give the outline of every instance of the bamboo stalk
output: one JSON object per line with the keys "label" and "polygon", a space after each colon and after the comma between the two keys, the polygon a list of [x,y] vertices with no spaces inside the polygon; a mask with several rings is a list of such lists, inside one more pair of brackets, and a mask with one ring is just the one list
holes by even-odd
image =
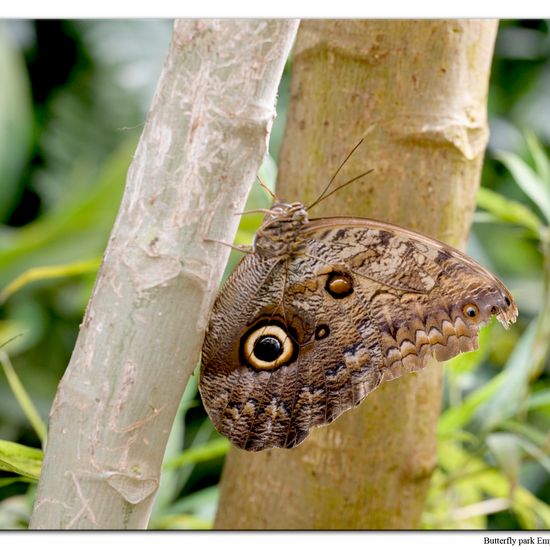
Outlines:
{"label": "bamboo stalk", "polygon": [[[293,59],[293,75],[288,120],[281,156],[277,194],[285,200],[309,203],[315,199],[350,150],[366,135],[365,141],[347,164],[336,183],[342,183],[369,169],[375,170],[362,181],[348,186],[314,209],[312,216],[335,215],[367,216],[393,222],[463,246],[472,218],[487,135],[486,105],[489,73],[497,23],[489,20],[379,21],[308,21],[301,24]],[[224,471],[216,528],[231,529],[409,529],[418,527],[432,470],[435,465],[436,427],[441,401],[441,368],[435,363],[424,370],[382,385],[359,406],[325,428],[319,428],[296,450],[272,450],[255,454],[231,448]]]}

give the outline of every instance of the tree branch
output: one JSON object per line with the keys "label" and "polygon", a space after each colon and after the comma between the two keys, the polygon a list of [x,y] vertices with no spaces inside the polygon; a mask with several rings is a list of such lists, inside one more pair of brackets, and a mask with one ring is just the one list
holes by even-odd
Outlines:
{"label": "tree branch", "polygon": [[232,242],[239,218],[233,214],[242,207],[265,153],[279,80],[297,27],[297,21],[243,20],[239,21],[192,20],[175,22],[171,47],[140,142],[128,174],[125,194],[68,369],[61,382],[50,414],[49,441],[30,528],[66,529],[145,529],[159,480],[161,463],[170,429],[186,383],[198,361],[209,311],[230,250],[205,238]]}

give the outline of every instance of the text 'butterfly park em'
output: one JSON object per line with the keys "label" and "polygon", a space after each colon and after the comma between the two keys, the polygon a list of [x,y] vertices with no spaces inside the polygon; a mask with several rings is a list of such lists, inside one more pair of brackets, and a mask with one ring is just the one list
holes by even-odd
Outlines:
{"label": "text 'butterfly park em'", "polygon": [[513,297],[501,281],[468,256],[446,244],[413,231],[371,219],[348,217],[309,219],[308,212],[315,205],[365,173],[328,192],[334,179],[361,141],[346,158],[318,199],[307,207],[300,203],[285,204],[276,199],[256,234],[250,251],[244,256],[222,288],[213,307],[203,347],[199,386],[204,405],[216,429],[239,447],[254,452],[274,447],[293,448],[304,440],[312,428],[325,425],[359,403],[382,382],[422,368],[428,355],[442,361],[477,348],[479,328],[494,316],[506,327],[517,319],[517,307]]}

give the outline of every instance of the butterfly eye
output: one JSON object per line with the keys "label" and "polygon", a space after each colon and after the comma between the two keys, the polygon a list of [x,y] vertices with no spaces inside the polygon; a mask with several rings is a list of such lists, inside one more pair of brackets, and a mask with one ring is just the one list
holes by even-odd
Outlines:
{"label": "butterfly eye", "polygon": [[302,209],[295,211],[292,216],[292,219],[295,221],[303,222],[307,221],[307,215],[303,209]]}
{"label": "butterfly eye", "polygon": [[463,313],[468,317],[472,319],[476,319],[479,314],[479,309],[476,304],[471,303],[467,303],[469,304],[464,305],[462,309],[463,309]]}
{"label": "butterfly eye", "polygon": [[330,274],[325,287],[327,291],[332,297],[337,298],[341,298],[345,297],[349,295],[353,292],[353,281],[349,275],[335,272]]}
{"label": "butterfly eye", "polygon": [[273,325],[266,324],[259,327],[251,331],[244,337],[242,347],[242,354],[246,362],[252,367],[261,370],[269,370],[274,369],[290,361],[295,354],[295,345],[293,339],[281,326],[272,324]]}

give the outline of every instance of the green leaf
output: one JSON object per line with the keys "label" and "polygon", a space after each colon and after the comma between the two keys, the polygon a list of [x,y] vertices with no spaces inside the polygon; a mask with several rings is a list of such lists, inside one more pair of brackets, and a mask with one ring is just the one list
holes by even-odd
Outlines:
{"label": "green leaf", "polygon": [[460,405],[450,408],[443,412],[439,420],[438,427],[438,437],[447,434],[451,434],[462,428],[471,421],[480,406],[488,400],[497,390],[502,382],[502,373],[493,378],[488,382],[468,395]]}
{"label": "green leaf", "polygon": [[[202,421],[193,438],[190,444],[186,441],[186,446],[188,447],[185,452],[188,452],[192,449],[200,449],[210,441],[214,432],[214,428],[209,418],[206,416]],[[182,487],[187,483],[193,472],[196,465],[202,461],[199,460],[198,462],[192,461],[178,468],[177,471],[181,479]]]}
{"label": "green leaf", "polygon": [[529,441],[524,438],[519,438],[519,443],[529,455],[531,455],[550,475],[550,459],[545,451]]}
{"label": "green leaf", "polygon": [[47,438],[47,429],[38,412],[34,406],[29,396],[16,373],[12,365],[6,352],[0,349],[0,363],[2,366],[6,377],[13,393],[26,416],[44,446]]}
{"label": "green leaf", "polygon": [[519,522],[522,528],[529,530],[550,529],[550,507],[544,502],[539,499],[529,491],[522,487],[518,487],[514,494],[513,511],[517,514]]}
{"label": "green leaf", "polygon": [[487,435],[486,440],[487,444],[502,471],[510,480],[514,486],[517,484],[521,467],[521,452],[517,436],[509,433],[500,432]]}
{"label": "green leaf", "polygon": [[547,193],[550,194],[550,162],[542,145],[533,132],[529,131],[525,133],[526,142],[530,153],[535,163],[536,170],[542,182],[545,184]]}
{"label": "green leaf", "polygon": [[238,245],[251,245],[255,234],[262,222],[263,218],[262,214],[252,213],[250,214],[243,214],[238,230],[235,237],[235,243]]}
{"label": "green leaf", "polygon": [[123,144],[120,148],[113,152],[108,162],[102,167],[100,176],[95,186],[84,189],[76,188],[75,192],[68,192],[62,202],[39,218],[9,234],[4,235],[0,245],[0,287],[4,286],[26,271],[39,266],[57,265],[81,261],[103,254],[119,206],[124,187],[125,177],[135,144],[132,140]]}
{"label": "green leaf", "polygon": [[536,392],[532,393],[529,397],[527,401],[526,409],[531,410],[545,407],[550,405],[550,389],[546,389]]}
{"label": "green leaf", "polygon": [[9,306],[9,317],[5,320],[0,320],[0,343],[5,345],[4,350],[11,358],[32,348],[38,344],[44,336],[47,325],[50,321],[46,316],[44,305],[41,301],[34,299],[30,296],[26,296],[19,300],[14,300]]}
{"label": "green leaf", "polygon": [[199,447],[191,448],[183,452],[178,456],[166,462],[164,468],[168,470],[178,468],[190,464],[196,464],[196,463],[224,456],[226,455],[229,449],[229,442],[227,439],[217,438]]}
{"label": "green leaf", "polygon": [[528,394],[529,381],[532,368],[532,351],[538,327],[538,319],[534,319],[519,340],[504,369],[498,377],[499,383],[498,389],[490,399],[480,407],[476,414],[476,420],[483,431],[490,431],[502,422],[517,413],[525,404]]}
{"label": "green leaf", "polygon": [[[67,193],[77,189],[91,188],[97,180],[97,173],[105,163],[105,159],[129,136],[139,137],[142,127],[168,47],[171,26],[169,20],[143,21],[123,20],[63,20],[64,33],[71,37],[86,62],[73,65],[67,79],[55,89],[39,107],[43,124],[39,136],[40,166],[34,167],[32,176],[33,188],[40,196],[45,210],[64,202]],[[94,215],[100,215],[101,211],[94,211]],[[141,75],[135,80],[132,75]]]}
{"label": "green leaf", "polygon": [[213,523],[212,519],[205,519],[189,514],[169,514],[154,520],[150,525],[150,529],[171,530],[209,530],[213,528]]}
{"label": "green leaf", "polygon": [[509,223],[515,224],[526,228],[538,237],[543,224],[536,214],[532,212],[529,208],[520,202],[509,199],[487,188],[480,187],[477,197],[477,205],[490,213],[494,219]]}
{"label": "green leaf", "polygon": [[22,476],[17,476],[15,477],[4,477],[0,478],[0,488],[8,486],[12,484],[21,482],[24,483],[33,483],[37,480]]}
{"label": "green leaf", "polygon": [[511,173],[515,181],[528,197],[534,202],[544,215],[547,222],[550,223],[550,196],[547,187],[543,181],[525,161],[515,154],[504,152],[499,152],[496,156],[507,168]]}
{"label": "green leaf", "polygon": [[548,434],[539,430],[538,428],[529,424],[524,421],[519,421],[512,419],[502,422],[502,429],[515,434],[519,435],[522,439],[526,439],[532,442],[536,445],[542,447],[548,446],[550,443],[547,439],[548,438]]}
{"label": "green leaf", "polygon": [[0,470],[13,472],[35,481],[39,479],[43,458],[43,454],[41,450],[5,440],[0,440]]}
{"label": "green leaf", "polygon": [[[488,498],[511,499],[509,505],[523,529],[548,529],[550,525],[550,507],[519,484],[513,489],[509,478],[496,468],[490,468],[482,458],[463,449],[461,445],[448,441],[440,442],[438,446],[439,479],[436,487],[432,484],[428,506],[425,513],[426,521],[431,528],[447,529],[468,528],[482,528],[481,517],[472,517],[459,517],[464,507],[482,502]],[[428,523],[435,518],[437,521],[436,525]],[[450,473],[442,477],[441,471]]]}
{"label": "green leaf", "polygon": [[219,487],[215,485],[200,490],[181,498],[173,504],[167,512],[169,514],[179,514],[184,513],[191,514],[206,519],[213,519],[219,498]]}
{"label": "green leaf", "polygon": [[2,91],[0,95],[0,172],[1,176],[0,189],[0,221],[5,221],[11,212],[20,192],[20,179],[29,155],[32,138],[33,123],[31,98],[27,72],[22,56],[11,44],[3,21],[0,25],[0,73],[2,77]]}
{"label": "green leaf", "polygon": [[99,267],[101,260],[99,257],[93,259],[75,262],[68,264],[49,266],[39,266],[31,268],[17,277],[7,285],[0,292],[0,305],[4,302],[13,294],[25,286],[33,282],[72,276],[87,273],[95,273]]}

